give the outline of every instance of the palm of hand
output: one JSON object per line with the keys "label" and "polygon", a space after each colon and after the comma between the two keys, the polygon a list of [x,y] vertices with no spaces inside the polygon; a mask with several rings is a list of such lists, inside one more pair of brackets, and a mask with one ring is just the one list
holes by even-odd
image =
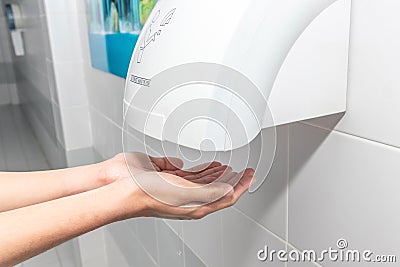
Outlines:
{"label": "palm of hand", "polygon": [[[183,162],[175,158],[154,158],[141,153],[125,153],[118,155],[112,159],[112,168],[109,168],[109,175],[115,180],[121,179],[130,181],[130,184],[134,184],[139,188],[147,207],[146,211],[142,216],[154,216],[166,218],[195,219],[204,217],[204,216],[217,210],[233,205],[248,188],[253,178],[254,172],[252,169],[247,169],[239,173],[233,172],[230,167],[224,166],[217,162],[213,162],[201,165],[188,170],[183,170]],[[122,179],[124,178],[132,178],[136,183],[132,183],[132,179]]]}

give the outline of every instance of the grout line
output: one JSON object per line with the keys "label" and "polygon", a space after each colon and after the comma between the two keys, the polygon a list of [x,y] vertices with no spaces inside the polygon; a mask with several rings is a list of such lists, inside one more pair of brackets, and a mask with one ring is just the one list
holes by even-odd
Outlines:
{"label": "grout line", "polygon": [[[101,233],[102,244],[102,248],[104,256],[104,262],[105,266],[110,267],[108,266],[109,258],[108,260],[107,246],[105,233],[106,229],[105,229],[106,227],[104,226],[100,228],[101,230],[100,235]],[[82,257],[81,260],[82,262]]]}
{"label": "grout line", "polygon": [[283,243],[284,243],[288,242],[283,238],[273,232],[269,229],[264,226],[240,210],[234,206],[233,205],[232,209],[234,209],[241,214],[254,223],[266,231],[271,235]]}
{"label": "grout line", "polygon": [[[38,145],[40,152],[41,152],[46,164],[49,169],[52,169],[49,161],[45,153],[44,149],[40,143],[38,137],[37,137],[33,128],[32,122],[28,119],[26,115],[23,111],[21,107],[22,106],[18,106],[19,110],[20,108],[21,115],[26,121],[26,122],[31,130],[31,134]],[[35,114],[32,114],[32,117],[33,116],[40,121]],[[40,127],[44,127],[42,124]],[[50,139],[52,138],[50,137],[49,137]],[[58,139],[57,141],[59,142]]]}
{"label": "grout line", "polygon": [[53,248],[55,252],[58,262],[60,267],[64,267],[63,266],[59,252],[56,246],[55,248]]}
{"label": "grout line", "polygon": [[225,258],[224,254],[225,246],[223,240],[224,235],[223,218],[222,214],[219,215],[220,219],[219,217],[220,224],[221,240],[221,245],[220,243],[222,252],[221,254],[223,255],[221,255],[222,259],[222,266],[225,266]]}
{"label": "grout line", "polygon": [[[287,165],[286,184],[286,239],[285,248],[287,252],[288,250],[289,230],[289,194],[290,174],[290,127],[291,129],[290,123],[287,128]],[[284,267],[288,267],[288,262],[286,262]]]}
{"label": "grout line", "polygon": [[[12,126],[13,132],[18,142],[18,144],[13,144],[14,146],[18,146],[22,155],[25,167],[24,168],[25,170],[29,169],[29,165],[27,159],[26,152],[23,146],[21,138],[20,133],[13,117],[13,110],[11,105],[8,105],[6,109],[6,115],[7,119],[10,123],[7,128],[8,130],[9,131]],[[8,171],[9,169],[9,163],[10,161],[9,157],[7,160],[7,153],[5,153],[6,155],[6,164]],[[3,132],[3,134],[5,134],[9,135],[9,132]]]}
{"label": "grout line", "polygon": [[[159,235],[158,228],[157,224],[159,223],[156,218],[154,221],[155,230],[156,240],[156,246],[157,260],[156,258],[157,266],[161,265],[160,264],[160,257],[159,240]],[[138,232],[138,227],[137,223],[135,223],[135,227],[137,232]]]}
{"label": "grout line", "polygon": [[[287,245],[296,250],[299,252],[303,251],[302,250],[298,248],[286,240],[285,240],[273,232],[272,231],[250,217],[234,206],[232,208],[236,210],[237,212],[241,214],[249,220],[256,224],[258,226],[265,230],[268,233],[283,243],[287,243]],[[321,266],[317,264],[319,263],[311,262],[318,265],[317,266],[321,267]]]}
{"label": "grout line", "polygon": [[183,223],[181,223],[180,226],[181,236],[180,240],[183,242],[181,242],[182,246],[183,260],[183,266],[185,267],[189,267],[191,266],[187,266],[186,257],[186,248],[185,250],[186,245],[184,240]]}
{"label": "grout line", "polygon": [[[133,237],[139,244],[143,249],[152,262],[156,265],[154,266],[159,266],[158,262],[156,262],[156,261],[151,254],[144,245],[139,238],[136,233],[134,233],[132,229],[129,227],[125,221],[120,222],[124,224]],[[155,224],[157,223],[155,220]],[[155,227],[157,227],[156,225]]]}
{"label": "grout line", "polygon": [[[171,227],[172,226],[168,224],[164,218],[163,221],[171,230],[172,231],[176,234],[179,239],[182,240],[184,246],[182,247],[186,247],[189,248],[194,255],[206,266],[207,266],[202,258],[198,255],[196,251],[190,247],[191,246],[185,243],[184,242],[184,237],[183,224],[181,221],[181,230],[182,234],[181,235],[175,231],[175,229]],[[186,266],[189,267],[191,266]]]}
{"label": "grout line", "polygon": [[[11,114],[12,118],[20,144],[23,151],[23,156],[29,169],[29,171],[33,171],[36,167],[31,165],[33,164],[28,160],[27,151],[31,150],[31,148],[27,146],[26,139],[23,138],[21,123],[24,124],[24,122],[19,119],[23,119],[26,117],[25,116],[20,109],[20,107],[14,107],[16,108],[12,108],[12,110]],[[48,166],[45,167],[50,168],[50,164],[49,164],[47,159],[39,144],[37,139],[33,132],[32,128],[30,126],[30,128],[32,132],[29,133],[35,140],[39,146],[40,150],[42,153],[43,158],[44,158],[47,165]],[[16,112],[20,113],[18,117],[16,113]]]}
{"label": "grout line", "polygon": [[107,116],[100,111],[95,107],[91,105],[89,105],[89,109],[93,109],[96,113],[105,119],[109,122],[113,124],[115,126],[122,130],[122,126],[119,125]]}
{"label": "grout line", "polygon": [[309,126],[323,130],[330,132],[332,132],[349,137],[355,138],[356,139],[360,139],[373,144],[378,145],[384,146],[397,151],[400,149],[400,146],[398,146],[390,144],[375,140],[369,138],[363,137],[359,135],[354,134],[345,132],[340,130],[334,129],[329,129],[329,128],[314,124],[309,122],[302,121],[298,123]]}

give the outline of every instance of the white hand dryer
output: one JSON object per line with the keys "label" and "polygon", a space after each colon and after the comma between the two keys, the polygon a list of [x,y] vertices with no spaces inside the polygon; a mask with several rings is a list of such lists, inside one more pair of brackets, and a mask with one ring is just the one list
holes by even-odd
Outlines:
{"label": "white hand dryer", "polygon": [[230,151],[247,145],[265,128],[306,119],[344,112],[346,107],[349,37],[351,0],[160,0],[153,10],[142,31],[132,57],[127,77],[124,101],[125,123],[137,131],[162,141],[166,140],[190,148],[207,151]]}

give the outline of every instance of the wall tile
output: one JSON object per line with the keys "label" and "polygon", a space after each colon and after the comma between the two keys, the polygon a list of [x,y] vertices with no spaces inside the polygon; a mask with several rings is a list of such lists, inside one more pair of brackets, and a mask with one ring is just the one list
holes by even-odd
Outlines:
{"label": "wall tile", "polygon": [[156,222],[154,218],[136,218],[136,235],[139,240],[147,251],[153,258],[157,263],[158,261],[158,252],[157,243],[156,226]]}
{"label": "wall tile", "polygon": [[[277,140],[275,156],[270,172],[267,172],[271,162],[269,149],[265,149],[265,154],[262,154],[255,176],[257,180],[262,180],[267,175],[264,182],[256,192],[246,193],[239,201],[236,205],[236,207],[262,225],[269,229],[282,238],[286,238],[287,189],[288,171],[288,126],[281,126],[276,129],[276,134]],[[264,138],[263,143],[270,142],[271,138],[267,133]]]}
{"label": "wall tile", "polygon": [[[148,267],[157,266],[156,262],[152,258],[138,240],[129,229],[125,222],[120,222],[107,226],[107,230],[111,235],[114,241],[121,252],[124,258],[130,266],[144,266]],[[119,266],[114,264],[112,266]]]}
{"label": "wall tile", "polygon": [[11,83],[13,84],[8,84],[8,86],[10,94],[11,100],[11,104],[15,105],[20,104],[20,100],[19,98],[17,84],[15,83]]}
{"label": "wall tile", "polygon": [[92,146],[89,146],[89,147],[71,150],[67,150],[66,153],[67,166],[69,167],[73,167],[85,165],[92,164],[96,162],[94,150]]}
{"label": "wall tile", "polygon": [[108,266],[129,267],[130,265],[129,264],[125,258],[121,250],[117,244],[112,234],[107,231],[105,233],[106,252],[107,264],[106,266]]}
{"label": "wall tile", "polygon": [[[347,104],[347,112],[337,126],[333,125],[336,130],[394,146],[400,147],[400,125],[398,121],[400,114],[400,106],[397,102],[400,98],[400,76],[397,72],[400,68],[400,52],[398,48],[400,44],[400,19],[398,15],[400,8],[400,2],[396,0],[373,0],[369,1],[353,0],[352,25],[351,33],[349,86]],[[329,124],[329,118],[310,120],[311,123],[322,126]]]}
{"label": "wall tile", "polygon": [[[321,250],[336,246],[336,241],[341,238],[345,238],[349,244],[349,248],[362,250],[369,249],[382,254],[387,253],[400,255],[399,231],[400,217],[395,210],[399,200],[398,193],[400,170],[398,166],[400,158],[400,150],[355,137],[335,132],[331,132],[303,124],[294,124],[290,129],[290,176],[289,199],[289,242],[300,249],[316,249]],[[354,266],[354,263],[343,264],[333,263],[324,263],[323,266]]]}
{"label": "wall tile", "polygon": [[0,105],[5,105],[10,103],[11,101],[11,99],[9,89],[7,84],[0,84]]}
{"label": "wall tile", "polygon": [[106,241],[104,235],[104,228],[101,228],[90,232],[79,237],[79,243],[81,260],[84,267],[93,265],[94,263],[99,264],[95,266],[103,267],[107,266],[106,265],[106,259],[105,255],[106,249]]}
{"label": "wall tile", "polygon": [[88,90],[88,98],[91,105],[103,113],[107,117],[121,127],[122,127],[123,109],[123,100],[125,84],[125,80],[121,78],[108,73],[103,72],[99,70],[95,69],[90,66],[90,63],[85,63],[85,73],[86,83]]}
{"label": "wall tile", "polygon": [[183,238],[183,221],[179,220],[168,219],[164,219],[164,222],[179,236],[182,240]]}
{"label": "wall tile", "polygon": [[61,144],[57,142],[55,143],[52,137],[50,137],[48,132],[33,112],[31,112],[24,107],[24,114],[26,114],[29,121],[33,129],[43,151],[52,169],[53,168],[66,168],[66,160],[64,150]]}
{"label": "wall tile", "polygon": [[110,158],[114,156],[120,152],[120,148],[122,141],[122,133],[120,128],[113,123],[107,118],[106,118],[95,109],[91,108],[90,111],[92,132],[93,144],[96,151],[105,159]]}
{"label": "wall tile", "polygon": [[55,249],[51,249],[43,253],[24,262],[23,261],[23,266],[28,267],[35,267],[52,266],[56,266],[59,264],[56,253]]}
{"label": "wall tile", "polygon": [[[207,266],[223,266],[222,251],[222,233],[221,214],[217,213],[208,216],[198,221],[183,221],[183,239],[186,245],[196,253],[202,260]],[[212,249],[209,247],[212,246]]]}
{"label": "wall tile", "polygon": [[63,1],[43,0],[46,14],[73,13],[81,12],[77,9],[77,4],[75,0],[65,1],[64,1]]}
{"label": "wall tile", "polygon": [[65,61],[75,61],[82,60],[82,57],[80,44],[79,27],[78,23],[77,14],[73,13],[59,13],[55,14],[49,13],[51,14],[47,14],[47,24],[53,61],[57,63]]}
{"label": "wall tile", "polygon": [[271,250],[285,250],[285,244],[276,238],[259,225],[254,222],[235,209],[231,208],[222,212],[223,251],[224,262],[224,266],[229,267],[252,266],[278,266],[282,267],[286,264],[275,260],[271,262],[265,262],[259,261],[257,255],[258,251],[264,249],[266,245]]}
{"label": "wall tile", "polygon": [[161,267],[167,267],[171,266],[178,267],[184,266],[184,253],[183,242],[169,226],[163,221],[159,220],[157,223],[158,248],[159,252],[159,262]]}
{"label": "wall tile", "polygon": [[88,103],[86,86],[84,81],[83,70],[81,61],[69,61],[71,62],[53,63],[54,72],[57,91],[58,102],[61,107],[70,107],[87,105]]}
{"label": "wall tile", "polygon": [[90,118],[88,108],[86,105],[81,107],[61,108],[61,119],[63,127],[64,135],[65,148],[68,150],[73,150],[92,146],[92,134],[90,124]]}
{"label": "wall tile", "polygon": [[185,262],[184,266],[187,267],[205,267],[210,265],[207,265],[198,258],[188,246],[185,246],[184,249],[185,258]]}
{"label": "wall tile", "polygon": [[78,248],[78,244],[76,239],[74,239],[61,244],[55,248],[55,250],[57,254],[58,259],[62,267],[80,267],[81,265],[81,261],[80,259],[76,257],[76,252]]}

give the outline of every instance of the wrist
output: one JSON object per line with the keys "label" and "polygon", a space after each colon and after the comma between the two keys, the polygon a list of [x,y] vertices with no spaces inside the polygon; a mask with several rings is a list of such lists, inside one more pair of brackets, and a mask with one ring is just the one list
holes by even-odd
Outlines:
{"label": "wrist", "polygon": [[107,180],[104,177],[104,167],[100,164],[94,164],[72,168],[60,170],[54,172],[59,172],[58,176],[62,177],[63,183],[64,192],[64,196],[72,195],[92,190],[103,186],[108,184]]}
{"label": "wrist", "polygon": [[95,181],[99,186],[99,187],[103,186],[108,185],[116,181],[116,178],[112,175],[110,173],[110,165],[109,160],[101,162],[91,165],[90,165],[92,169],[92,173],[96,175],[93,177]]}
{"label": "wrist", "polygon": [[136,217],[140,217],[143,212],[146,208],[143,196],[142,197],[143,192],[135,183],[131,178],[126,178],[117,181],[108,185],[103,188],[109,192],[109,196],[113,201],[109,202],[111,208],[114,215],[114,221],[118,221]]}

